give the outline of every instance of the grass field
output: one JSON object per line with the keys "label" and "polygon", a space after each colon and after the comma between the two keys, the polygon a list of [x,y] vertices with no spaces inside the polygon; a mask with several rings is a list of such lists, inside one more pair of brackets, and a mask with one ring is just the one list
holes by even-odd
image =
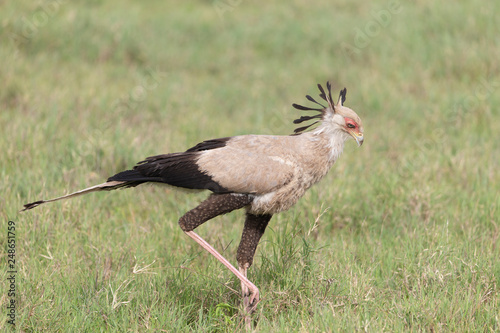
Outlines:
{"label": "grass field", "polygon": [[[249,276],[261,290],[262,300],[253,319],[258,332],[500,332],[500,139],[500,36],[500,2],[475,0],[450,3],[431,1],[249,1],[81,1],[45,0],[0,2],[0,95],[1,157],[0,199],[2,257],[0,330],[14,328],[7,321],[7,306],[13,298],[16,306],[16,330],[24,332],[97,332],[101,331],[232,332],[244,329],[240,309],[239,283],[227,270],[181,232],[176,220],[205,197],[207,193],[188,194],[160,187],[142,186],[129,190],[93,194],[19,213],[24,203],[56,196],[93,185],[147,157],[156,154],[184,150],[205,139],[244,134],[291,134],[298,113],[290,104],[305,102],[304,94],[317,94],[316,84],[332,80],[336,91],[347,86],[347,105],[357,111],[365,125],[365,143],[359,150],[353,141],[325,179],[310,190],[292,210],[274,216],[260,245]],[[212,220],[196,230],[234,262],[243,222],[241,210]],[[15,298],[9,297],[8,220],[15,222]]]}

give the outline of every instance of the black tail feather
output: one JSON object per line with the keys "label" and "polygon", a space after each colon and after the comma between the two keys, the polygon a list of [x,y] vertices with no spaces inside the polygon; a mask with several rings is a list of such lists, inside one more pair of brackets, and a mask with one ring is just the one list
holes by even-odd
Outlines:
{"label": "black tail feather", "polygon": [[134,187],[143,183],[148,182],[163,182],[163,179],[160,177],[151,177],[145,176],[137,170],[125,170],[114,175],[108,178],[107,181],[119,181],[126,182],[121,186],[126,188],[130,187]]}
{"label": "black tail feather", "polygon": [[41,200],[37,201],[30,203],[24,205],[24,209],[21,211],[29,210],[36,207],[41,204],[45,203],[45,201],[44,200]]}

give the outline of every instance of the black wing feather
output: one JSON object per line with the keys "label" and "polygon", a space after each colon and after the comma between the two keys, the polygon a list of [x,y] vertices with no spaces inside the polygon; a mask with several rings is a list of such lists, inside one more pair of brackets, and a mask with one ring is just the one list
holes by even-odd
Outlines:
{"label": "black wing feather", "polygon": [[186,152],[196,152],[224,147],[227,143],[227,141],[231,138],[229,137],[225,137],[223,138],[208,140],[204,141],[187,150]]}
{"label": "black wing feather", "polygon": [[207,174],[200,169],[197,163],[198,157],[201,151],[224,147],[230,138],[221,138],[202,142],[182,153],[175,153],[152,156],[143,161],[139,162],[132,170],[127,170],[119,173],[109,178],[108,181],[123,181],[127,182],[126,187],[132,187],[147,182],[152,182],[165,183],[174,186],[190,189],[207,189],[216,193],[228,193],[229,191],[218,184]]}

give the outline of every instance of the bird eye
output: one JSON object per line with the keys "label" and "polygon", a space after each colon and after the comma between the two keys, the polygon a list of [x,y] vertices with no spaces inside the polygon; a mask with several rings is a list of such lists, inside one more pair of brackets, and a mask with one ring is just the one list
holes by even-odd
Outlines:
{"label": "bird eye", "polygon": [[353,123],[348,123],[347,126],[349,128],[355,128],[355,125],[351,124]]}

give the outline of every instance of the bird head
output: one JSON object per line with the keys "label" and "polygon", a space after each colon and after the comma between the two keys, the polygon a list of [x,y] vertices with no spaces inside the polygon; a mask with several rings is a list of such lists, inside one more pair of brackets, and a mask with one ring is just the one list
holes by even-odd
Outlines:
{"label": "bird head", "polygon": [[305,96],[309,101],[313,102],[321,106],[321,108],[314,108],[293,104],[293,107],[299,110],[306,111],[316,111],[320,113],[312,116],[302,116],[298,119],[294,120],[295,125],[311,119],[320,119],[306,126],[295,129],[294,134],[297,135],[302,133],[306,130],[320,121],[321,121],[324,126],[320,126],[319,130],[328,130],[337,132],[340,131],[341,135],[343,135],[345,140],[352,137],[357,142],[358,146],[362,145],[364,140],[363,133],[364,132],[362,122],[359,116],[351,109],[343,105],[346,99],[346,88],[340,91],[339,98],[337,104],[334,104],[331,94],[331,85],[329,81],[327,84],[328,96],[325,92],[322,86],[318,84],[320,92],[319,96],[327,102],[328,106],[325,106],[318,102],[308,95]]}

